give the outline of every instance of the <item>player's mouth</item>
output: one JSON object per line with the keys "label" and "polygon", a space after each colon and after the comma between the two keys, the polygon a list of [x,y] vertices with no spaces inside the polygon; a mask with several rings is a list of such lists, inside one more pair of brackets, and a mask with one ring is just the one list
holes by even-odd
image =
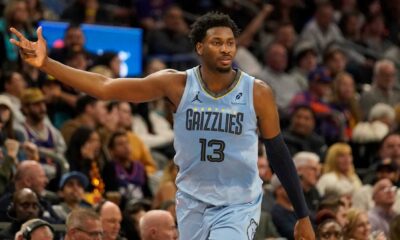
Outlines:
{"label": "player's mouth", "polygon": [[223,57],[218,59],[220,63],[222,63],[224,65],[230,65],[232,62],[232,58],[230,57]]}

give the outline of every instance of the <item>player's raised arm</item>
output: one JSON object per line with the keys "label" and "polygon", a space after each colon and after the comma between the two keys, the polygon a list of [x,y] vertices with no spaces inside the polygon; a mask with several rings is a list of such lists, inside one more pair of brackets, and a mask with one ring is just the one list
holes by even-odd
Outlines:
{"label": "player's raised arm", "polygon": [[18,39],[10,39],[10,42],[19,48],[20,54],[23,60],[29,64],[43,71],[68,85],[78,89],[95,97],[102,99],[110,99],[132,101],[139,102],[148,101],[164,97],[168,97],[169,94],[168,89],[172,84],[168,81],[180,73],[168,71],[150,76],[142,79],[138,78],[126,79],[128,78],[114,79],[108,78],[99,74],[93,73],[72,68],[52,59],[47,56],[46,42],[42,34],[42,29],[40,26],[37,31],[38,41],[32,42],[27,39],[18,31],[14,27],[9,30],[14,33]]}

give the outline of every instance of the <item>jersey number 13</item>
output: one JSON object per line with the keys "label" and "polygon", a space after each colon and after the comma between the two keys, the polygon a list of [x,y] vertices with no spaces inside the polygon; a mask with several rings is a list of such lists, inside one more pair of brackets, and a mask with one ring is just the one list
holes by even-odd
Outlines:
{"label": "jersey number 13", "polygon": [[[199,141],[201,145],[201,161],[205,161],[207,160],[211,162],[220,162],[224,161],[224,156],[225,158],[224,152],[225,146],[225,142],[220,140],[214,139],[207,141],[207,139],[201,138],[200,137]],[[212,149],[212,154],[207,155],[206,152],[207,147]]]}

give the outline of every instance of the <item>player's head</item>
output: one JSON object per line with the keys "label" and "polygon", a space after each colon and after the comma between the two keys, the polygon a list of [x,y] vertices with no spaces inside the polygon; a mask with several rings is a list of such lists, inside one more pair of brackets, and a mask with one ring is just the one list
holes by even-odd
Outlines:
{"label": "player's head", "polygon": [[194,45],[196,52],[201,58],[204,64],[207,68],[221,72],[230,72],[232,63],[236,53],[236,38],[239,34],[239,30],[237,26],[229,16],[225,14],[215,12],[211,12],[204,15],[198,19],[193,23],[189,37]]}

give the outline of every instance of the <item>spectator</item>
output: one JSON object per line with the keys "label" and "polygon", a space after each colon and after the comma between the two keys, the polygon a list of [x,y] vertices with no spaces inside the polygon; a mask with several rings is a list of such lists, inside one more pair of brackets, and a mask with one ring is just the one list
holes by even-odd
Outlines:
{"label": "spectator", "polygon": [[389,60],[379,60],[374,66],[372,87],[361,94],[360,103],[363,115],[364,116],[368,116],[370,110],[375,104],[380,102],[385,103],[394,107],[396,103],[400,102],[400,95],[393,89],[396,79],[396,69],[393,63]]}
{"label": "spectator", "polygon": [[[100,140],[102,144],[102,149],[108,150],[107,149],[107,145],[111,136],[114,132],[118,130],[119,126],[119,119],[118,102],[116,101],[111,101],[106,104],[106,112],[104,122],[97,130],[100,136]],[[109,156],[109,152],[106,152],[107,156]]]}
{"label": "spectator", "polygon": [[16,127],[14,127],[14,116],[12,110],[12,104],[10,100],[6,96],[2,95],[0,95],[0,118],[1,122],[0,133],[0,146],[4,146],[6,140],[9,139],[13,139],[19,142],[19,143],[23,143],[25,140],[23,133]]}
{"label": "spectator", "polygon": [[272,208],[271,212],[272,220],[279,234],[289,240],[294,240],[293,232],[296,222],[296,215],[293,209],[293,207],[289,199],[285,190],[282,186],[279,180],[276,175],[273,175],[271,182],[272,189],[275,195],[276,201]]}
{"label": "spectator", "polygon": [[339,240],[343,239],[343,233],[341,225],[334,219],[327,219],[318,225],[316,232],[316,235],[317,239],[324,240]]}
{"label": "spectator", "polygon": [[288,65],[288,61],[287,50],[282,44],[278,43],[272,43],[268,48],[265,54],[265,61],[266,65],[258,77],[263,80],[270,85],[275,94],[278,110],[283,113],[287,112],[290,101],[295,95],[301,92],[301,86],[294,80],[292,76],[286,73],[285,71]]}
{"label": "spectator", "polygon": [[42,217],[40,207],[39,201],[37,196],[31,189],[27,188],[22,189],[17,191],[13,194],[13,198],[10,204],[7,209],[7,214],[11,221],[11,225],[4,229],[0,233],[0,238],[3,240],[12,240],[17,232],[21,227],[23,223],[31,219]]}
{"label": "spectator", "polygon": [[0,158],[1,162],[0,169],[0,194],[4,193],[9,185],[11,185],[12,179],[14,175],[15,169],[18,163],[18,159],[17,157],[20,146],[19,142],[15,140],[11,139],[9,139],[4,142],[4,149],[1,149],[1,153]]}
{"label": "spectator", "polygon": [[61,129],[61,132],[65,140],[65,142],[69,143],[72,135],[76,130],[78,128],[84,126],[95,129],[96,128],[103,124],[106,113],[106,106],[104,101],[98,100],[88,95],[83,95],[78,98],[76,106],[76,111],[77,115],[76,117],[65,122]]}
{"label": "spectator", "polygon": [[384,16],[381,14],[374,15],[368,15],[364,24],[362,34],[361,40],[363,45],[364,45],[378,57],[382,57],[389,48],[393,47],[393,43],[390,42],[387,37],[387,31],[384,20]]}
{"label": "spectator", "polygon": [[11,191],[4,193],[0,199],[0,221],[6,221],[10,220],[7,214],[7,208],[12,200],[12,196],[14,192],[18,191],[24,188],[29,188],[33,190],[36,194],[39,199],[39,203],[43,208],[44,212],[43,216],[47,217],[51,223],[55,223],[60,222],[56,214],[52,209],[51,204],[54,200],[54,198],[51,193],[45,191],[48,181],[42,166],[36,161],[29,160],[25,160],[18,165],[17,170],[15,174],[14,181],[14,187],[15,191]]}
{"label": "spectator", "polygon": [[121,61],[118,55],[118,53],[114,52],[106,52],[97,58],[94,64],[96,66],[103,66],[109,69],[111,72],[112,73],[110,77],[115,78],[121,77],[120,72],[121,65]]}
{"label": "spectator", "polygon": [[360,43],[361,39],[361,30],[363,19],[363,15],[360,13],[356,11],[349,11],[344,13],[343,13],[340,19],[338,24],[343,35],[343,36],[346,40],[346,42],[349,41],[352,43],[357,44],[355,43]]}
{"label": "spectator", "polygon": [[317,188],[321,195],[324,196],[326,190],[330,188],[333,189],[337,188],[350,189],[356,190],[362,186],[361,180],[360,180],[355,171],[353,163],[351,148],[348,144],[344,143],[336,143],[328,148],[323,166],[323,173],[317,184]]}
{"label": "spectator", "polygon": [[396,198],[396,194],[397,188],[389,179],[381,179],[374,185],[373,190],[372,197],[375,204],[373,208],[368,211],[368,218],[371,225],[371,231],[382,231],[385,236],[389,237],[389,224],[394,218],[397,214],[394,211],[393,206],[395,202]]}
{"label": "spectator", "polygon": [[379,155],[380,159],[390,158],[396,165],[398,168],[400,165],[400,134],[398,133],[390,133],[384,137],[381,142],[381,144],[379,150]]}
{"label": "spectator", "polygon": [[175,196],[177,191],[177,188],[175,182],[178,171],[178,170],[177,166],[172,162],[174,161],[170,161],[166,167],[164,168],[162,177],[161,178],[159,186],[155,195],[153,201],[152,205],[153,209],[158,209],[164,202],[168,201],[175,200]]}
{"label": "spectator", "polygon": [[[382,140],[375,145],[377,146],[366,146],[373,149],[365,154],[364,158],[370,160],[371,164],[368,167],[368,171],[365,175],[363,181],[370,184],[374,183],[377,166],[381,162],[388,161],[385,159],[390,159],[393,164],[399,169],[400,163],[400,134],[396,132],[390,132],[382,138]],[[397,181],[393,184],[399,186],[399,181]],[[370,159],[367,158],[369,155]]]}
{"label": "spectator", "polygon": [[138,16],[139,25],[144,29],[148,31],[154,30],[160,28],[162,24],[162,17],[164,12],[165,14],[166,9],[172,5],[173,1],[171,0],[165,0],[153,2],[154,1],[141,0],[137,0],[139,1],[135,1],[135,8],[137,12]]}
{"label": "spectator", "polygon": [[158,167],[152,156],[148,147],[141,139],[137,134],[132,131],[133,122],[132,117],[133,117],[132,112],[131,106],[128,102],[124,102],[120,101],[122,102],[118,102],[118,106],[119,122],[118,124],[120,129],[126,131],[132,150],[132,159],[140,161],[145,166],[146,172],[148,176],[152,176],[158,169]]}
{"label": "spectator", "polygon": [[342,72],[343,73],[338,73],[336,77],[333,82],[332,97],[330,101],[331,107],[336,110],[343,120],[343,131],[341,140],[348,142],[352,136],[352,132],[357,123],[362,120],[361,113],[358,100],[358,95],[355,88],[355,84],[352,76],[348,73]]}
{"label": "spectator", "polygon": [[293,160],[295,164],[298,174],[301,180],[301,183],[306,202],[310,211],[310,215],[311,219],[315,221],[316,213],[318,209],[321,197],[316,187],[317,182],[320,174],[320,158],[315,153],[302,151],[304,152],[299,152],[293,156]]}
{"label": "spectator", "polygon": [[28,10],[32,24],[36,27],[40,26],[39,25],[39,21],[46,20],[53,20],[53,21],[58,19],[54,12],[47,8],[47,4],[46,6],[42,1],[43,0],[28,0],[27,3]]}
{"label": "spectator", "polygon": [[[374,182],[377,182],[383,179],[388,179],[394,184],[398,183],[399,176],[398,172],[398,168],[391,159],[387,158],[380,161],[374,170],[375,176]],[[369,183],[362,185],[362,187],[353,193],[353,207],[366,211],[369,211],[375,204],[372,198],[373,192],[373,185]],[[393,207],[396,212],[400,213],[400,192],[396,191],[396,199],[395,203]]]}
{"label": "spectator", "polygon": [[304,151],[315,152],[318,156],[322,157],[327,149],[324,138],[315,132],[315,115],[313,110],[309,106],[305,105],[298,105],[294,110],[291,116],[290,124],[288,129],[284,130],[283,135],[286,143],[292,155],[296,154],[297,152]]}
{"label": "spectator", "polygon": [[297,40],[297,35],[295,31],[294,27],[292,23],[281,23],[277,28],[274,34],[273,33],[274,38],[272,42],[280,44],[285,47],[285,48],[287,52],[287,58],[288,60],[286,69],[291,69],[293,66],[293,56],[295,44]]}
{"label": "spectator", "polygon": [[90,53],[84,48],[86,41],[85,37],[80,25],[76,23],[71,23],[66,29],[64,34],[63,43],[61,46],[55,46],[51,49],[50,56],[56,60],[60,61],[65,63],[68,55],[77,52],[84,52],[89,57],[89,61],[88,65],[92,65],[93,57],[91,53]]}
{"label": "spectator", "polygon": [[369,49],[362,44],[361,37],[361,32],[363,23],[365,20],[363,15],[357,11],[352,12],[345,12],[338,23],[345,39],[341,46],[346,54],[348,58],[348,63],[347,68],[349,72],[353,75],[359,88],[363,84],[367,84],[371,82],[372,68],[376,57],[372,50]]}
{"label": "spectator", "polygon": [[84,200],[84,194],[89,182],[86,176],[80,172],[74,171],[66,173],[62,176],[59,186],[59,190],[58,194],[60,198],[60,203],[53,205],[53,209],[57,214],[62,221],[65,222],[67,215],[73,210],[81,207],[85,207],[89,208],[92,206]]}
{"label": "spectator", "polygon": [[123,214],[124,215],[122,223],[122,228],[126,231],[125,233],[127,238],[130,239],[140,239],[139,226],[139,222],[142,217],[151,209],[151,205],[149,201],[147,200],[135,200],[128,202]]}
{"label": "spectator", "polygon": [[122,218],[122,214],[119,207],[114,203],[109,201],[105,201],[104,203],[99,206],[98,210],[102,223],[104,233],[103,240],[121,240],[126,239],[120,237],[121,224]]}
{"label": "spectator", "polygon": [[354,129],[352,138],[353,142],[362,143],[379,142],[390,132],[394,125],[395,117],[395,112],[392,106],[384,103],[376,103],[372,108],[369,113],[368,118],[368,122],[361,122],[356,125]]}
{"label": "spectator", "polygon": [[5,71],[2,75],[1,81],[3,85],[3,91],[5,91],[1,94],[5,96],[10,99],[13,114],[14,116],[14,125],[17,127],[22,127],[25,121],[25,117],[21,110],[21,98],[23,93],[27,86],[27,84],[23,76],[19,72],[15,71]]}
{"label": "spectator", "polygon": [[[371,227],[370,223],[368,219],[367,213],[361,210],[353,208],[349,210],[348,215],[347,213],[348,224],[346,228],[344,228],[344,233],[345,239],[365,240],[372,239],[380,240],[384,240],[386,239],[383,233],[378,234],[376,233],[372,233],[371,231]],[[375,234],[375,238],[372,238]]]}
{"label": "spectator", "polygon": [[100,216],[95,212],[93,210],[84,208],[85,209],[77,209],[71,212],[68,216],[66,222],[66,231],[65,240],[84,240],[99,239],[103,239],[103,235],[104,235]]}
{"label": "spectator", "polygon": [[316,118],[316,132],[324,136],[327,143],[329,145],[337,141],[340,137],[342,130],[342,123],[340,120],[340,114],[339,117],[337,113],[329,104],[328,99],[331,93],[331,87],[332,79],[330,76],[330,74],[326,68],[321,66],[311,71],[308,77],[309,81],[309,89],[298,94],[291,100],[290,107],[292,109],[298,105],[306,105],[310,106],[313,110],[315,114]]}
{"label": "spectator", "polygon": [[20,231],[18,231],[15,237],[15,240],[23,240],[27,239],[32,240],[52,240],[55,238],[54,233],[54,231],[51,225],[47,222],[43,220],[39,219],[35,218],[37,219],[32,219],[24,223],[21,227]]}
{"label": "spectator", "polygon": [[322,55],[328,45],[335,42],[343,42],[343,37],[340,30],[334,21],[333,14],[333,8],[330,2],[320,2],[317,6],[317,8],[313,19],[307,23],[301,33],[301,39],[311,41],[316,48],[320,57]]}
{"label": "spectator", "polygon": [[140,220],[139,227],[140,225],[140,234],[142,240],[178,240],[178,234],[175,222],[172,216],[168,211],[162,210],[151,210],[144,215]]}
{"label": "spectator", "polygon": [[290,73],[295,80],[300,86],[302,91],[306,91],[309,85],[308,82],[308,77],[309,73],[317,67],[317,60],[318,58],[316,50],[312,43],[307,41],[303,41],[296,44],[293,54],[294,56],[294,64],[295,66],[291,69]]}
{"label": "spectator", "polygon": [[62,136],[58,129],[57,129],[48,121],[47,110],[45,103],[45,97],[39,88],[28,88],[23,93],[21,98],[22,104],[22,110],[26,118],[23,130],[26,139],[34,143],[38,146],[40,157],[40,162],[45,166],[46,174],[51,182],[49,187],[52,189],[56,189],[61,176],[69,167],[64,157],[64,153],[66,149],[66,145]]}
{"label": "spectator", "polygon": [[162,27],[149,32],[148,38],[146,42],[148,43],[148,55],[158,55],[167,54],[165,55],[182,54],[191,53],[193,50],[193,48],[188,37],[189,28],[183,16],[183,12],[181,8],[176,5],[172,5],[167,8],[164,13]]}
{"label": "spectator", "polygon": [[175,151],[173,146],[173,142],[174,134],[170,123],[162,116],[158,114],[155,110],[150,107],[148,103],[141,103],[133,106],[133,130],[153,152],[160,153],[168,159],[172,159],[175,155]]}
{"label": "spectator", "polygon": [[272,191],[270,182],[273,175],[272,170],[269,165],[264,145],[259,141],[258,150],[258,159],[257,164],[260,178],[263,180],[263,187],[264,191],[263,198],[261,204],[261,212],[259,225],[256,230],[256,232],[254,236],[254,240],[262,240],[270,238],[278,238],[279,234],[272,220],[271,210],[275,202],[274,194]]}
{"label": "spectator", "polygon": [[110,138],[108,146],[111,155],[112,161],[106,164],[103,170],[102,177],[103,175],[106,189],[106,191],[117,191],[121,194],[122,198],[121,206],[124,206],[126,200],[139,199],[146,198],[150,199],[152,196],[149,186],[148,178],[142,163],[131,159],[131,152],[132,150],[125,132],[117,131]]}
{"label": "spectator", "polygon": [[66,157],[70,165],[70,169],[72,170],[81,172],[89,178],[89,185],[87,189],[88,192],[86,200],[90,203],[93,204],[100,202],[105,188],[103,178],[101,175],[102,167],[104,163],[100,163],[100,146],[101,148],[100,138],[99,134],[94,130],[90,128],[82,126],[78,128],[73,134],[71,138],[70,143],[66,152]]}
{"label": "spectator", "polygon": [[6,8],[4,10],[4,17],[0,19],[0,67],[11,67],[18,63],[18,50],[11,45],[11,43],[6,40],[10,37],[15,37],[10,35],[9,30],[11,26],[17,29],[27,38],[32,40],[36,38],[36,34],[32,27],[29,16],[28,8],[27,4],[25,0],[12,0],[7,2]]}
{"label": "spectator", "polygon": [[111,23],[110,14],[104,6],[97,1],[99,0],[76,0],[66,8],[61,15],[61,19],[68,20],[69,22],[80,23],[97,24],[101,23],[104,24]]}
{"label": "spectator", "polygon": [[346,215],[347,217],[348,208],[343,200],[337,195],[327,195],[322,198],[320,202],[319,209],[316,216],[316,222],[317,224],[323,221],[323,219],[330,218],[334,218],[339,224],[343,229],[346,226],[348,221],[347,222]]}
{"label": "spectator", "polygon": [[274,11],[273,11],[269,20],[266,24],[269,31],[274,32],[279,25],[285,23],[293,23],[297,33],[300,32],[303,28],[306,22],[309,21],[310,16],[315,10],[315,2],[313,1],[298,2],[294,1],[271,1],[274,7]]}
{"label": "spectator", "polygon": [[[237,6],[232,6],[229,10],[236,23],[238,23],[239,28],[243,29],[237,40],[238,46],[238,50],[235,61],[243,71],[257,75],[262,67],[258,60],[259,59],[262,61],[266,46],[271,43],[268,41],[262,41],[263,37],[266,33],[263,28],[269,16],[273,12],[274,8],[271,3],[259,1],[248,2],[251,7],[241,6],[238,3]],[[247,59],[250,62],[246,62]]]}
{"label": "spectator", "polygon": [[346,71],[347,61],[347,57],[345,52],[341,48],[332,46],[332,47],[326,49],[324,53],[323,60],[324,64],[329,72],[332,78],[335,79],[337,76],[339,74]]}
{"label": "spectator", "polygon": [[[32,149],[37,151],[31,153],[28,148],[30,144],[25,142],[24,134],[18,129],[14,128],[13,123],[13,115],[11,109],[11,103],[7,97],[0,95],[0,122],[1,120],[0,129],[0,146],[6,159],[5,160],[11,164],[7,166],[7,164],[3,162],[2,164],[4,172],[2,172],[5,179],[0,179],[4,181],[3,186],[9,183],[6,179],[10,180],[14,169],[19,160],[22,160],[26,158],[38,160],[39,159],[39,155],[36,148]],[[27,153],[25,155],[23,150]],[[4,192],[4,188],[3,191],[0,192]]]}

